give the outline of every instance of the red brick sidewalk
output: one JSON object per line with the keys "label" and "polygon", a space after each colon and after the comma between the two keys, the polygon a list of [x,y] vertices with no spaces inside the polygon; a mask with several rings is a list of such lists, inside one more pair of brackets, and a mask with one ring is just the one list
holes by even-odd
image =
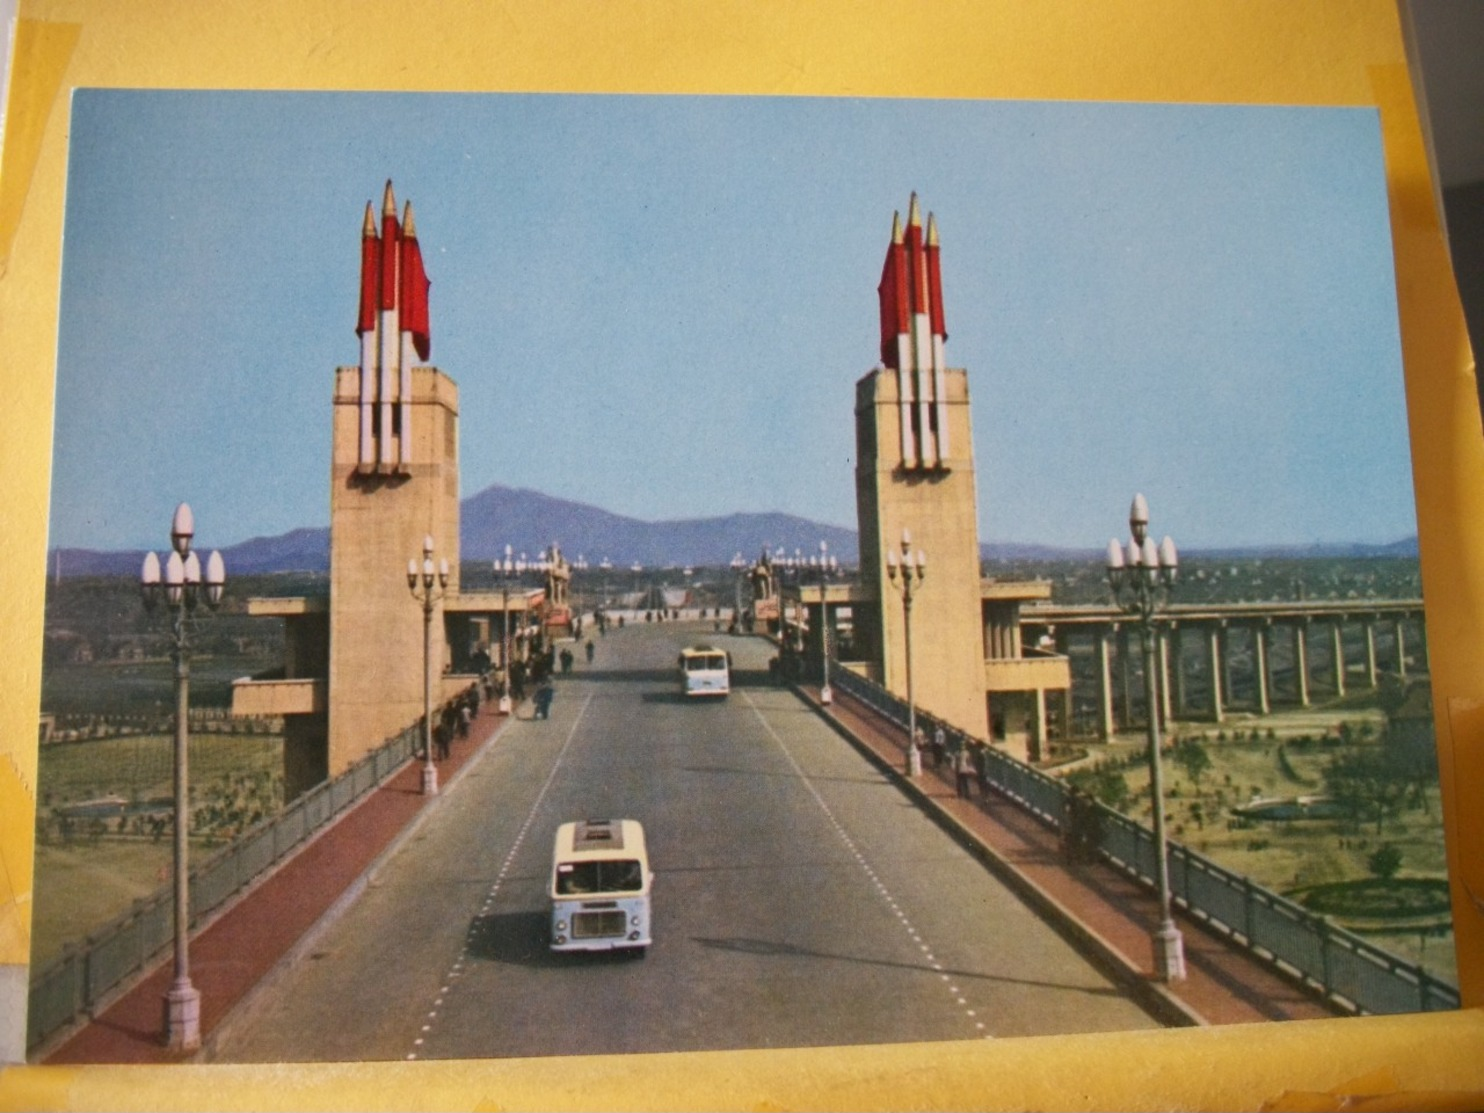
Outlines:
{"label": "red brick sidewalk", "polygon": [[[1158,919],[1158,903],[1152,893],[1106,863],[1069,865],[1062,853],[1058,837],[1010,799],[994,794],[987,800],[959,798],[947,765],[935,771],[928,762],[920,778],[908,788],[936,808],[974,845],[994,871],[1018,890],[1037,911],[1060,920],[1083,950],[1090,949],[1127,984],[1134,985],[1166,1023],[1228,1024],[1287,1019],[1313,1019],[1341,1015],[1254,956],[1226,942],[1194,920],[1175,911],[1185,944],[1187,979],[1166,985],[1154,980],[1152,934]],[[881,762],[901,772],[905,763],[905,731],[869,707],[834,689],[834,702],[827,708],[819,706],[817,688],[798,689],[821,712]]]}
{"label": "red brick sidewalk", "polygon": [[[201,1031],[204,1044],[218,1025],[362,876],[431,799],[421,794],[421,760],[411,761],[191,939],[189,958],[191,981],[201,995]],[[173,955],[78,1031],[43,1054],[45,1064],[170,1063],[191,1058],[170,1053],[163,1044],[163,998],[173,978]],[[449,758],[437,762],[440,790],[448,786],[471,757],[496,736],[505,720],[486,702],[472,725],[469,738],[453,742]]]}

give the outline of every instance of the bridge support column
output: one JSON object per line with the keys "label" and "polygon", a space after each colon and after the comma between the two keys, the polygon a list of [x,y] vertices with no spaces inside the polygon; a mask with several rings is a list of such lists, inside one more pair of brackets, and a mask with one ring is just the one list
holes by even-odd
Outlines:
{"label": "bridge support column", "polygon": [[1331,629],[1333,679],[1336,696],[1341,698],[1346,694],[1345,683],[1345,665],[1343,649],[1343,625],[1336,620]]}
{"label": "bridge support column", "polygon": [[1402,619],[1398,619],[1393,623],[1395,649],[1398,675],[1403,680],[1407,679],[1405,637]]}
{"label": "bridge support column", "polygon": [[1307,621],[1301,620],[1294,625],[1293,654],[1294,660],[1293,665],[1299,705],[1306,708],[1311,705],[1309,686],[1306,637],[1307,629]]}
{"label": "bridge support column", "polygon": [[1184,663],[1184,629],[1178,626],[1173,629],[1173,645],[1174,665],[1173,669],[1174,689],[1173,699],[1175,715],[1183,717],[1189,709]]}
{"label": "bridge support column", "polygon": [[1374,690],[1379,686],[1375,624],[1369,621],[1364,624],[1366,656],[1366,665],[1367,685]]}
{"label": "bridge support column", "polygon": [[1129,648],[1129,633],[1127,627],[1119,626],[1116,628],[1117,654],[1122,699],[1121,716],[1118,724],[1124,729],[1130,729],[1134,723],[1132,692],[1132,681],[1131,654]]}
{"label": "bridge support column", "polygon": [[1094,633],[1097,674],[1100,727],[1100,735],[1105,740],[1111,739],[1115,731],[1111,666],[1110,656],[1111,628],[1100,628]]}
{"label": "bridge support column", "polygon": [[1211,710],[1215,723],[1224,722],[1223,685],[1225,667],[1222,658],[1222,628],[1218,625],[1214,625],[1209,628],[1207,636],[1208,648],[1208,659],[1211,689]]}
{"label": "bridge support column", "polygon": [[1048,744],[1046,690],[1039,687],[1034,690],[1034,722],[1030,753],[1027,758],[1033,762],[1044,760],[1049,755]]}
{"label": "bridge support column", "polygon": [[1252,637],[1258,713],[1267,716],[1271,711],[1271,704],[1268,647],[1269,628],[1266,624],[1252,627]]}
{"label": "bridge support column", "polygon": [[1220,695],[1223,709],[1234,701],[1234,692],[1230,629],[1223,620],[1218,624],[1221,652],[1221,684]]}

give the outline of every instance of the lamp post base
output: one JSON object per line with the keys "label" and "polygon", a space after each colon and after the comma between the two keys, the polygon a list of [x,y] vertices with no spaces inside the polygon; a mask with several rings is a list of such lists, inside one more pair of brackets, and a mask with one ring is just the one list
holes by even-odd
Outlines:
{"label": "lamp post base", "polygon": [[820,703],[824,705],[830,705],[833,701],[833,693],[830,686],[827,684],[820,689],[819,695]]}
{"label": "lamp post base", "polygon": [[422,770],[422,795],[437,795],[439,790],[437,768],[430,764],[424,766]]}
{"label": "lamp post base", "polygon": [[166,1046],[172,1052],[185,1053],[197,1051],[201,1045],[200,1020],[201,993],[193,987],[187,977],[174,982],[163,999]]}
{"label": "lamp post base", "polygon": [[1164,982],[1184,980],[1186,976],[1186,970],[1182,935],[1172,922],[1166,921],[1153,934],[1153,941],[1157,976]]}
{"label": "lamp post base", "polygon": [[916,746],[909,742],[907,753],[907,775],[912,778],[920,776],[922,769],[920,752]]}

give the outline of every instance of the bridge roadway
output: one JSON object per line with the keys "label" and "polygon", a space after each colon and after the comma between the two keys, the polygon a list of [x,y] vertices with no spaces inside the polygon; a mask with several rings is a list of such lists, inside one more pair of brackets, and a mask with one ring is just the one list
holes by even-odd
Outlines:
{"label": "bridge roadway", "polygon": [[[1152,1028],[1157,1023],[917,809],[900,791],[790,692],[767,684],[767,643],[704,633],[734,653],[738,681],[728,701],[685,703],[672,679],[675,656],[701,627],[668,623],[630,626],[597,641],[597,659],[561,681],[550,721],[510,720],[378,867],[363,894],[221,1025],[206,1053],[214,1061],[328,1061],[598,1054],[917,1041]],[[554,828],[567,818],[630,816],[645,823],[654,871],[654,943],[647,957],[552,955],[546,946],[546,882]]]}

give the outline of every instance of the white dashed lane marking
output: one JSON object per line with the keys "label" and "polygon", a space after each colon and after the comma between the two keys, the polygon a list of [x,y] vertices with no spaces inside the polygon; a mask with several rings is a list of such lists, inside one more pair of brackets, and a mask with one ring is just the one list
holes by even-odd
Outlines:
{"label": "white dashed lane marking", "polygon": [[870,865],[847,831],[836,817],[782,740],[748,693],[743,692],[744,698],[770,735],[788,759],[801,781],[814,798],[838,836],[863,869],[890,909],[894,912],[913,942],[917,943],[926,961],[945,983],[956,1004],[961,1008],[976,1030],[986,1039],[994,1037],[987,1031],[983,1022],[977,1020],[975,1012],[967,1007],[967,1001],[947,973],[942,973],[942,965]]}
{"label": "white dashed lane marking", "polygon": [[[554,781],[592,698],[590,693],[579,711],[546,780],[539,791],[520,828],[513,843],[480,907],[481,917],[489,912],[512,864],[520,850],[549,787]],[[469,957],[469,946],[479,937],[480,925],[476,919],[466,934],[464,944],[446,977],[446,984],[442,985],[421,1029],[424,1034],[431,1032],[447,996]],[[424,1043],[424,1037],[420,1036],[413,1040],[413,1049],[406,1056],[406,1060],[416,1060]]]}

